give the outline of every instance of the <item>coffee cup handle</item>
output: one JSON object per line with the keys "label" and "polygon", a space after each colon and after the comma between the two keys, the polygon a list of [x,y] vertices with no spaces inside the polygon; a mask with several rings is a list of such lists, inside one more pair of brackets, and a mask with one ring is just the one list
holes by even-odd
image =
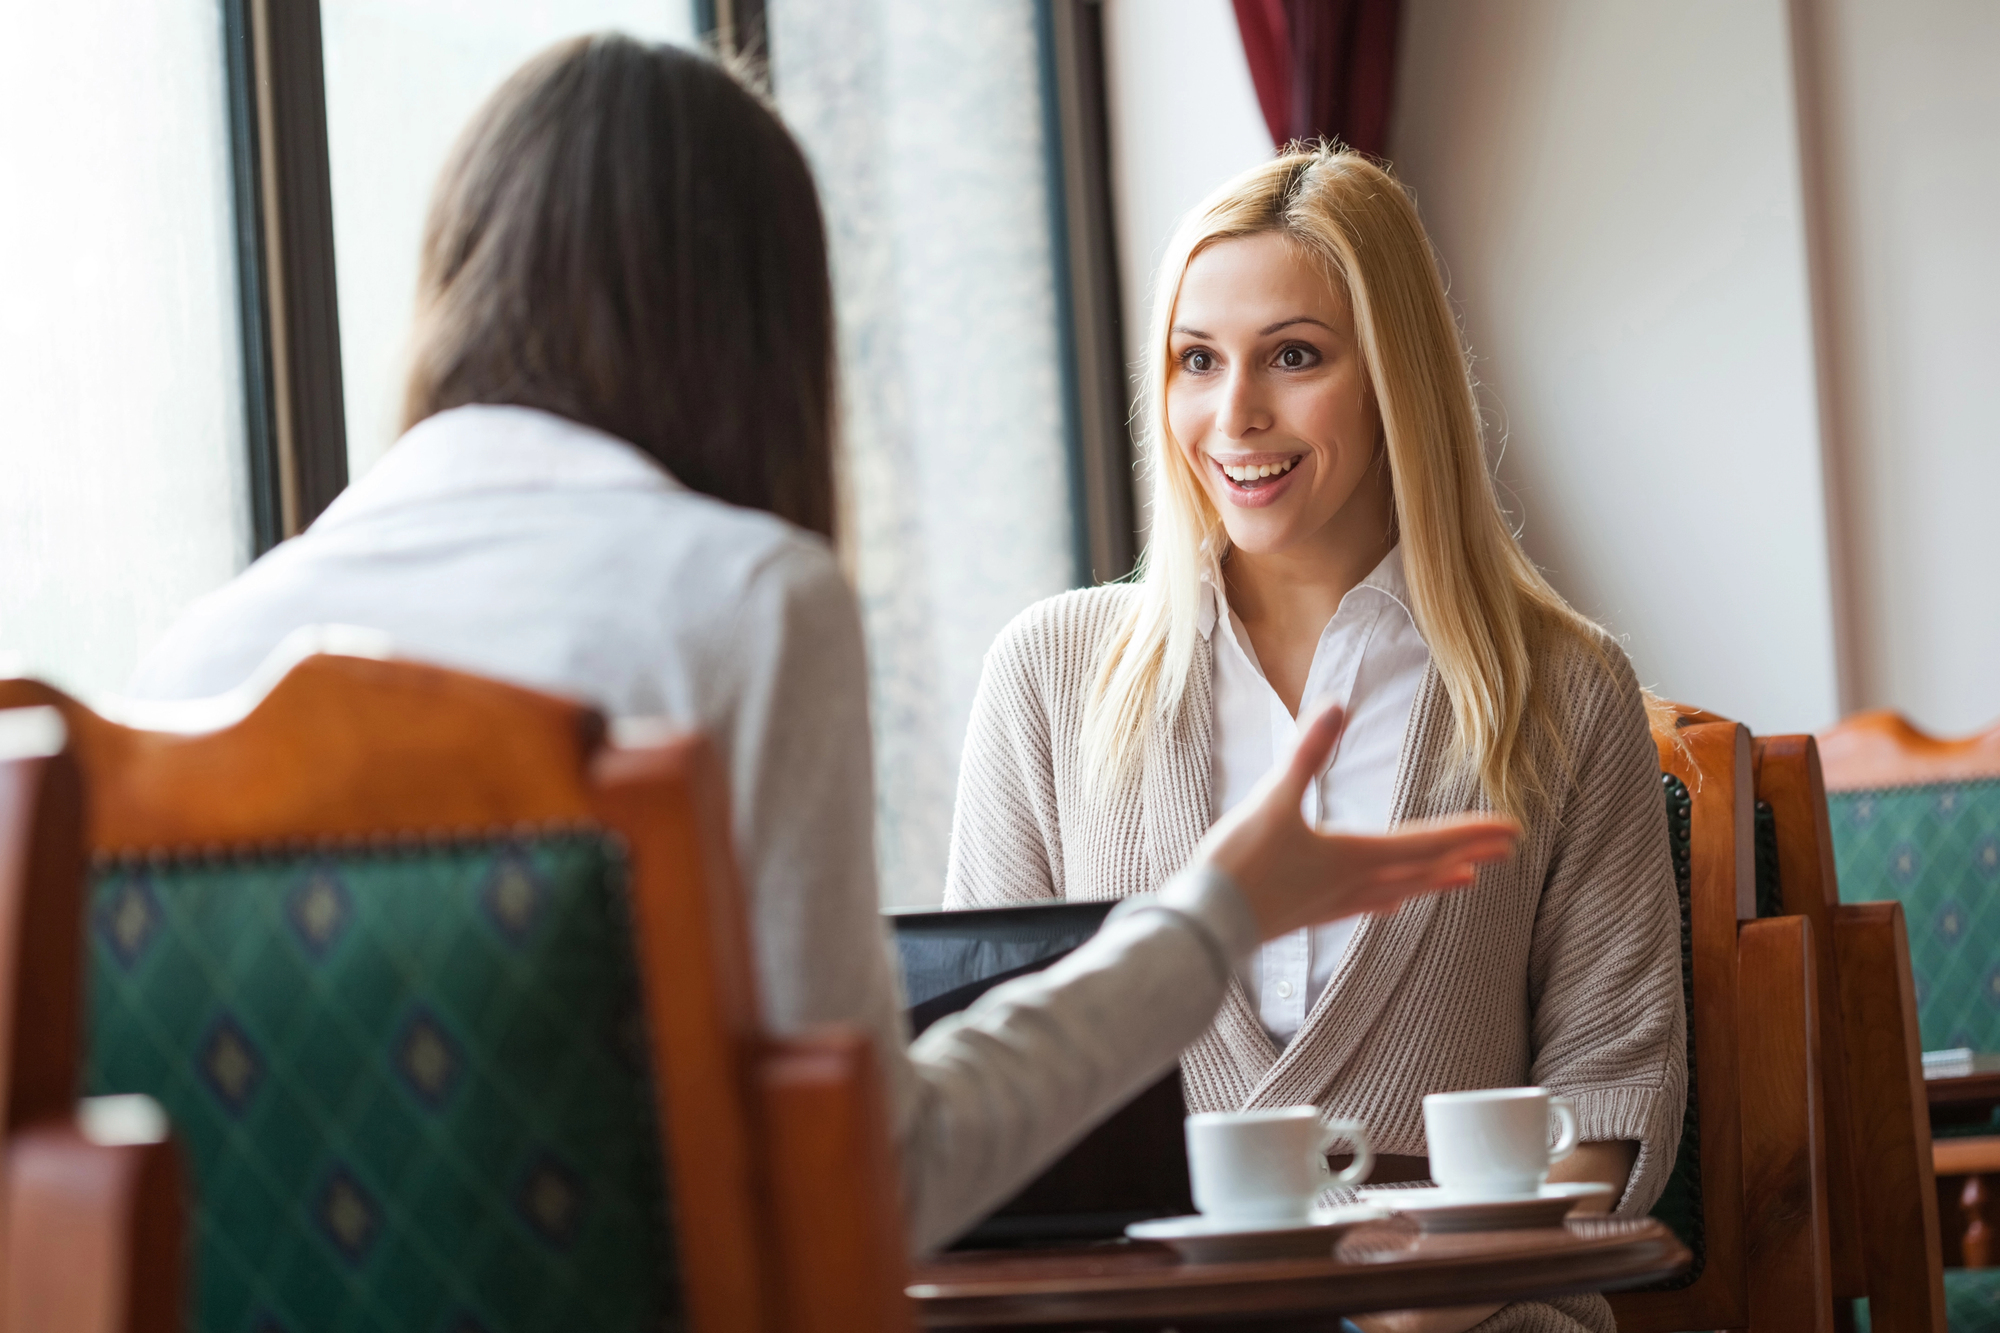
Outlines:
{"label": "coffee cup handle", "polygon": [[1557,1141],[1549,1153],[1549,1160],[1552,1164],[1568,1157],[1576,1148],[1578,1141],[1578,1122],[1572,1098],[1553,1094],[1549,1099],[1549,1109],[1560,1125]]}
{"label": "coffee cup handle", "polygon": [[[1325,1176],[1321,1188],[1347,1187],[1365,1181],[1374,1163],[1374,1154],[1367,1138],[1365,1128],[1359,1121],[1335,1120],[1324,1122],[1317,1157]],[[1325,1162],[1326,1153],[1338,1142],[1349,1142],[1353,1150],[1353,1161],[1346,1169],[1336,1173]]]}

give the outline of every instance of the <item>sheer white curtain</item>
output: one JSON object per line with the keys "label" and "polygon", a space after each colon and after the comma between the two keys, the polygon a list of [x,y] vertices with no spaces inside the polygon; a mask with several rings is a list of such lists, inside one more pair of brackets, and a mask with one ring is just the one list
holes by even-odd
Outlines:
{"label": "sheer white curtain", "polygon": [[1073,585],[1075,557],[1037,10],[1034,0],[986,0],[974,5],[918,0],[770,0],[768,18],[777,102],[814,162],[829,227],[841,331],[848,544],[866,618],[873,673],[880,844],[885,900],[891,904],[935,903],[941,888],[959,756],[983,655],[1000,628],[1026,605]]}
{"label": "sheer white curtain", "polygon": [[221,18],[216,3],[132,4],[127,0],[9,5],[0,47],[0,152],[7,198],[0,215],[0,551],[0,652],[54,683],[87,693],[118,690],[140,655],[194,596],[228,579],[249,557],[248,496]]}

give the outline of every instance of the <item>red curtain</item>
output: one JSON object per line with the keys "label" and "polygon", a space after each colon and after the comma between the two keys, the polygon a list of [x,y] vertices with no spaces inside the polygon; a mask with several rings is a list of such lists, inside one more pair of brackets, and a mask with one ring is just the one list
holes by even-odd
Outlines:
{"label": "red curtain", "polygon": [[1386,153],[1393,84],[1400,0],[1233,0],[1238,24],[1262,112],[1275,145],[1324,137],[1376,156]]}

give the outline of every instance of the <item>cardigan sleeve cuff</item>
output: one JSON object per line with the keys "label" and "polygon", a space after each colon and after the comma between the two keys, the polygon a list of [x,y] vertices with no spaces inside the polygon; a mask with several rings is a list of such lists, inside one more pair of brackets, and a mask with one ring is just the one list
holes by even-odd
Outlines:
{"label": "cardigan sleeve cuff", "polygon": [[1260,932],[1253,913],[1230,875],[1204,862],[1195,862],[1176,874],[1157,894],[1129,898],[1116,909],[1113,916],[1145,911],[1168,911],[1192,925],[1210,953],[1220,980],[1225,981],[1260,942]]}
{"label": "cardigan sleeve cuff", "polygon": [[1639,1151],[1628,1177],[1627,1186],[1614,1211],[1624,1215],[1644,1215],[1658,1199],[1677,1154],[1680,1128],[1679,1108],[1664,1087],[1626,1084],[1567,1092],[1576,1109],[1579,1143],[1629,1140],[1639,1143]]}

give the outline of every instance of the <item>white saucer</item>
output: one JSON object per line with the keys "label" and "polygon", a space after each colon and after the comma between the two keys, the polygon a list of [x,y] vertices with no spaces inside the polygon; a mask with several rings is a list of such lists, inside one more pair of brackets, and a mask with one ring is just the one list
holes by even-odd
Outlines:
{"label": "white saucer", "polygon": [[1360,1203],[1315,1210],[1307,1218],[1265,1222],[1243,1222],[1193,1215],[1136,1222],[1126,1228],[1127,1237],[1165,1244],[1176,1250],[1185,1262],[1196,1263],[1329,1256],[1335,1241],[1353,1226],[1386,1218],[1389,1210],[1372,1203]]}
{"label": "white saucer", "polygon": [[1586,1199],[1609,1197],[1613,1186],[1598,1181],[1567,1184],[1547,1184],[1534,1194],[1499,1197],[1473,1197],[1443,1188],[1362,1188],[1359,1193],[1374,1203],[1410,1218],[1424,1231],[1437,1233],[1535,1228],[1559,1226],[1569,1212]]}

